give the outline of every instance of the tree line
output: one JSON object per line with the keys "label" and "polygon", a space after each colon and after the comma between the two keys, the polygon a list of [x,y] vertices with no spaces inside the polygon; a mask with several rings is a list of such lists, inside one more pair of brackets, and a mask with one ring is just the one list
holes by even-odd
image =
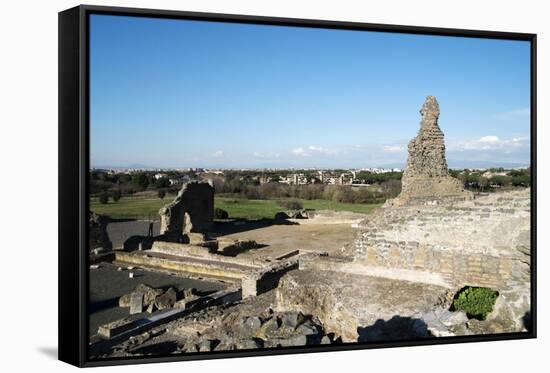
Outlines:
{"label": "tree line", "polygon": [[[356,174],[355,181],[370,186],[356,187],[345,185],[331,185],[323,184],[317,179],[318,173],[312,170],[294,170],[294,172],[304,173],[311,183],[304,185],[290,185],[277,182],[279,176],[289,174],[284,171],[261,172],[257,171],[227,171],[222,175],[207,175],[214,185],[217,194],[246,199],[303,199],[307,200],[320,199],[346,203],[378,203],[397,196],[401,189],[402,172],[375,173],[363,171]],[[117,202],[122,197],[145,191],[153,192],[161,199],[170,194],[176,194],[182,185],[170,185],[170,178],[182,180],[183,176],[194,180],[200,176],[191,171],[187,172],[171,171],[164,173],[168,176],[155,179],[156,172],[144,171],[130,174],[122,173],[110,173],[94,169],[90,174],[90,194],[97,197],[101,203],[106,203],[110,200]],[[462,180],[466,189],[483,192],[502,187],[529,187],[531,183],[531,175],[530,168],[507,171],[499,167],[485,171],[473,170],[450,170],[450,175]],[[260,183],[260,176],[268,176],[273,180],[267,183]],[[347,170],[340,170],[343,174]]]}
{"label": "tree line", "polygon": [[388,180],[376,186],[370,187],[356,187],[345,185],[310,184],[302,185],[290,185],[272,182],[263,184],[247,183],[242,180],[232,180],[225,183],[221,178],[213,180],[216,194],[236,198],[255,199],[259,200],[276,199],[303,199],[307,200],[322,199],[345,203],[382,203],[388,198],[392,198],[398,195],[401,189],[401,182],[398,180]]}
{"label": "tree line", "polygon": [[465,169],[461,171],[454,170],[450,170],[450,174],[460,180],[464,183],[465,188],[472,190],[488,191],[503,187],[531,187],[531,172],[530,168],[506,171],[500,168],[488,170],[490,176],[483,176],[487,173],[484,171],[478,171]]}
{"label": "tree line", "polygon": [[132,195],[138,192],[142,192],[147,190],[156,191],[157,196],[162,199],[169,193],[172,194],[177,192],[181,185],[170,185],[169,177],[182,178],[181,173],[167,173],[167,177],[155,178],[155,172],[137,172],[132,174],[120,173],[110,173],[103,171],[95,170],[90,173],[89,187],[90,185],[90,194],[97,196],[100,203],[108,203],[111,199],[115,202],[119,201],[121,197]]}

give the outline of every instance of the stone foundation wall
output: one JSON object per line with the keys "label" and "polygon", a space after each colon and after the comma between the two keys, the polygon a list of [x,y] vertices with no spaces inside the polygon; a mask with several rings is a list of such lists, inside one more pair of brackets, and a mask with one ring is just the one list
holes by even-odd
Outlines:
{"label": "stone foundation wall", "polygon": [[364,247],[365,257],[360,260],[362,264],[369,266],[437,273],[441,275],[448,284],[460,287],[465,286],[479,286],[500,289],[504,288],[509,281],[513,279],[513,272],[520,272],[523,265],[521,258],[508,255],[497,256],[489,255],[481,255],[477,253],[470,253],[458,250],[443,250],[427,245],[420,245],[416,243],[398,243]]}
{"label": "stone foundation wall", "polygon": [[242,278],[246,275],[247,271],[251,271],[256,269],[256,267],[245,266],[232,263],[218,262],[196,259],[188,257],[183,260],[179,260],[172,256],[167,256],[157,253],[134,252],[132,253],[117,251],[115,254],[115,261],[118,263],[134,265],[145,268],[161,270],[179,273],[183,273],[190,276],[196,276],[208,278],[219,279],[231,282],[240,282]]}
{"label": "stone foundation wall", "polygon": [[530,207],[529,190],[495,194],[450,206],[433,206],[392,208],[382,209],[361,224],[362,231],[354,245],[355,253],[354,262],[367,267],[437,273],[451,286],[482,286],[497,289],[503,289],[515,283],[529,283],[530,267]]}

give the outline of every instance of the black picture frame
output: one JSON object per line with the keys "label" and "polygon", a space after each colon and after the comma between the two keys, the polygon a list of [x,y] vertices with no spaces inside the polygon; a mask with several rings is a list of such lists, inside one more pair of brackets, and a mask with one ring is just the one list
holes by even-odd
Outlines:
{"label": "black picture frame", "polygon": [[[536,70],[537,34],[376,24],[321,20],[300,19],[145,9],[81,5],[59,13],[59,165],[59,249],[58,253],[59,273],[58,323],[59,360],[81,367],[241,357],[395,347],[536,338],[537,325],[536,278],[537,269],[536,254],[536,213],[537,165],[536,135],[537,111]],[[531,186],[531,291],[532,327],[529,332],[424,339],[420,340],[316,346],[203,353],[148,357],[92,360],[87,355],[89,335],[87,325],[88,271],[89,266],[87,252],[89,203],[88,198],[89,142],[89,18],[90,14],[98,14],[190,20],[219,21],[237,23],[386,32],[529,41],[531,46]]]}

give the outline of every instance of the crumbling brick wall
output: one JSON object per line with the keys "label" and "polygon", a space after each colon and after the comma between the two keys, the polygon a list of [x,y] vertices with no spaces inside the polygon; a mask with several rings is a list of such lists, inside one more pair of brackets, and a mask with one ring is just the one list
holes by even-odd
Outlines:
{"label": "crumbling brick wall", "polygon": [[451,206],[433,206],[385,208],[379,210],[362,223],[362,231],[355,243],[355,261],[366,266],[408,270],[440,274],[448,283],[460,286],[481,286],[500,289],[517,282],[528,283],[530,274],[530,190],[526,190],[496,194]]}
{"label": "crumbling brick wall", "polygon": [[445,154],[444,135],[438,124],[438,120],[440,113],[439,105],[435,97],[428,96],[420,111],[422,117],[419,131],[416,137],[411,140],[408,145],[408,155],[407,164],[402,179],[402,189],[400,194],[397,198],[387,201],[387,205],[418,205],[456,201],[469,200],[473,198],[473,193],[465,191],[461,181],[449,175]]}
{"label": "crumbling brick wall", "polygon": [[214,216],[214,188],[209,182],[203,182],[193,181],[184,185],[172,203],[160,209],[159,213],[161,220],[160,234],[172,239],[177,239],[185,233],[196,232],[205,232],[212,228]]}

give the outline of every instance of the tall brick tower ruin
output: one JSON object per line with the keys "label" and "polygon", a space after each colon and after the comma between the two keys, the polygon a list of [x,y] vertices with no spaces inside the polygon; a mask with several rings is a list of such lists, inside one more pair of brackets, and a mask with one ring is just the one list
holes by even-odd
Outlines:
{"label": "tall brick tower ruin", "polygon": [[473,199],[473,194],[464,189],[461,181],[449,175],[445,154],[444,135],[438,124],[438,120],[440,113],[439,105],[435,97],[428,95],[420,111],[421,117],[421,126],[417,136],[410,141],[408,147],[408,156],[406,168],[402,180],[402,189],[400,194],[397,198],[387,201],[386,205],[391,206],[436,204],[446,202],[463,201]]}

